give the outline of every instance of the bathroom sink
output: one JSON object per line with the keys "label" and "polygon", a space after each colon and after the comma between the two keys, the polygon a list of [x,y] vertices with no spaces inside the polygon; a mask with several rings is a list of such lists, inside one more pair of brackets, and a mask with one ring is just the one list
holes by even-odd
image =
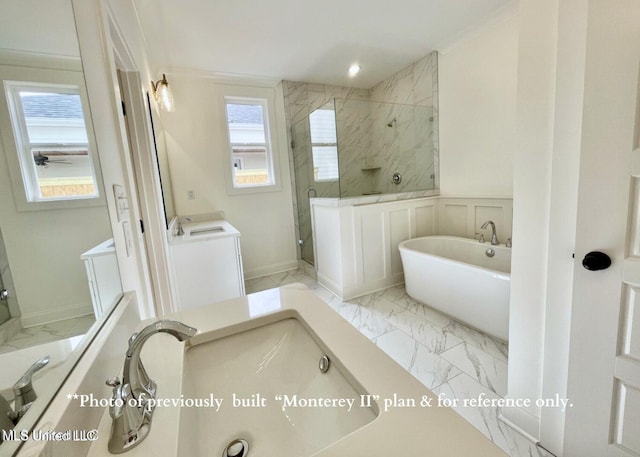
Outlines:
{"label": "bathroom sink", "polygon": [[216,233],[221,233],[225,231],[223,227],[221,226],[214,226],[212,227],[204,227],[190,230],[190,235],[193,236],[204,235]]}
{"label": "bathroom sink", "polygon": [[[215,407],[185,408],[181,409],[179,455],[223,455],[227,446],[237,440],[245,440],[249,448],[248,455],[261,456],[289,455],[299,457],[309,456],[369,423],[377,416],[373,408],[360,406],[360,395],[366,393],[349,382],[350,376],[339,363],[330,361],[329,369],[323,373],[318,364],[326,354],[302,321],[295,318],[287,318],[275,322],[191,347],[185,352],[182,393],[184,398],[209,399],[210,395],[223,401],[218,412]],[[311,406],[304,402],[321,400],[333,401],[345,399],[342,405],[324,406]],[[354,402],[349,411],[348,400]]]}

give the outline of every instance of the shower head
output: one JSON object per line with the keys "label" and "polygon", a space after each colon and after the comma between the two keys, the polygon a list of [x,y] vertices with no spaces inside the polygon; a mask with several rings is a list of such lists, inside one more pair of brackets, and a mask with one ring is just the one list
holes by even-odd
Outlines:
{"label": "shower head", "polygon": [[397,118],[395,116],[390,122],[385,125],[388,127],[393,127],[395,126],[397,122]]}

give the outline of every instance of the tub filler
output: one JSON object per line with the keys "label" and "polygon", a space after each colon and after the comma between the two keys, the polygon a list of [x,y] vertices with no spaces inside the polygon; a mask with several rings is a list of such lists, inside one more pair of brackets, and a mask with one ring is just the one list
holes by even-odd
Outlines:
{"label": "tub filler", "polygon": [[399,246],[404,272],[406,293],[416,300],[453,317],[484,332],[504,340],[508,339],[511,249],[501,245],[492,245],[465,238],[446,236],[429,236],[403,241]]}

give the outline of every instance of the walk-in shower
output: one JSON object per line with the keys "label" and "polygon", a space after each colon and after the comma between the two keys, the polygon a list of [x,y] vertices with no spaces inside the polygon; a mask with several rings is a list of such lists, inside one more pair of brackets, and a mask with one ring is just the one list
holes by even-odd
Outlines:
{"label": "walk-in shower", "polygon": [[0,230],[0,345],[20,330],[21,326],[19,317],[20,313],[16,295],[14,290],[14,286],[2,232]]}
{"label": "walk-in shower", "polygon": [[381,194],[435,190],[434,158],[436,149],[436,139],[434,135],[434,111],[432,106],[410,105],[363,100],[334,98],[292,126],[291,132],[298,212],[298,218],[302,259],[314,264],[309,198],[343,198]]}

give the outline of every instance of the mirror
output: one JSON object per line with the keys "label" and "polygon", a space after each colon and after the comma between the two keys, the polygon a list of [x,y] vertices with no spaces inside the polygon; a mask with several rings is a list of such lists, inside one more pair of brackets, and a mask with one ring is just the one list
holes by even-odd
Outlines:
{"label": "mirror", "polygon": [[164,129],[161,123],[161,118],[157,110],[157,104],[151,103],[150,94],[147,92],[147,105],[154,145],[156,159],[160,176],[160,184],[162,195],[165,220],[165,228],[168,230],[171,219],[176,216],[174,206],[168,159]]}
{"label": "mirror", "polygon": [[[122,291],[104,193],[113,191],[103,186],[84,81],[71,0],[3,0],[0,20],[0,170],[0,277],[0,339],[0,394],[11,402],[13,395],[12,386],[33,363],[48,354],[51,361],[34,375],[34,389],[43,408],[34,407],[19,425],[19,429],[29,429],[37,418],[36,412],[43,409],[66,375],[71,365],[65,361],[82,350],[121,297]],[[54,189],[49,199],[30,206],[24,175],[37,172],[42,196],[46,185]],[[40,85],[48,90],[15,91],[19,96],[11,111],[12,97],[7,88],[22,82]],[[17,138],[15,118],[21,116],[20,121],[27,132],[21,143]],[[85,136],[72,132],[84,121]],[[34,132],[47,129],[54,133],[38,135]],[[58,98],[52,102],[51,86]],[[78,190],[87,186],[94,186],[87,192]],[[1,444],[3,451],[14,442]]]}

